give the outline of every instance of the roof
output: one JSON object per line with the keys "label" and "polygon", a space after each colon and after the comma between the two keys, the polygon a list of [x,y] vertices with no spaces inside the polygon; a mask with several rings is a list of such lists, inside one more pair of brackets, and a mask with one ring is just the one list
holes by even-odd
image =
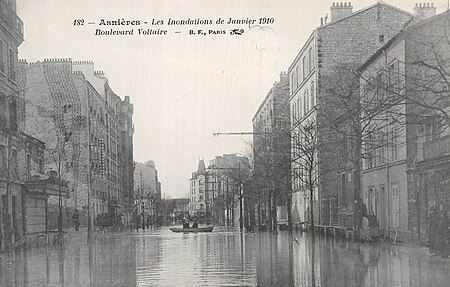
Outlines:
{"label": "roof", "polygon": [[288,70],[288,72],[290,72],[297,61],[299,57],[305,49],[313,37],[315,32],[316,31],[327,28],[335,24],[350,18],[380,5],[390,8],[405,14],[409,16],[414,17],[415,16],[411,13],[410,13],[392,5],[385,3],[381,1],[374,4],[364,8],[356,11],[349,15],[341,18],[337,20],[331,22],[318,27],[315,29],[313,31],[298,53],[297,54],[290,66]]}
{"label": "roof", "polygon": [[198,166],[196,174],[198,175],[202,175],[206,174],[206,170],[204,160],[202,159],[203,160],[199,160]]}
{"label": "roof", "polygon": [[354,12],[350,15],[343,17],[339,19],[323,25],[318,27],[317,29],[323,29],[328,27],[334,24],[342,21],[369,10],[379,5],[387,7],[396,10],[409,16],[414,17],[414,15],[395,6],[386,3],[382,1],[381,1],[374,4],[361,9]]}
{"label": "roof", "polygon": [[[412,32],[416,29],[430,23],[440,19],[445,16],[450,16],[450,11],[448,10],[444,12],[416,23],[411,24],[406,26],[398,33],[387,42],[387,43],[377,50],[374,54],[370,56],[368,60],[358,68],[359,73],[363,70],[382,54],[385,50],[392,46],[394,43],[403,39],[408,36],[408,34]],[[418,18],[413,18],[416,19]]]}
{"label": "roof", "polygon": [[[280,77],[280,81],[275,81],[272,88],[269,91],[262,102],[261,103],[257,111],[254,115],[252,119],[252,122],[254,122],[261,111],[267,102],[269,98],[273,95],[274,95],[275,89],[286,83],[289,84],[289,79],[285,72],[281,72]],[[287,78],[283,79],[282,75],[286,75]]]}

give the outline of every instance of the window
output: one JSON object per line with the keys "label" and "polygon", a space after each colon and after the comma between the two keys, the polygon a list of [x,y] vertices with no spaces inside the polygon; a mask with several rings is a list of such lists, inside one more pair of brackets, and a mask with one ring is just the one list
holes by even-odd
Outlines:
{"label": "window", "polygon": [[306,104],[304,105],[306,105],[305,109],[307,113],[310,109],[309,102],[308,90],[306,89],[304,93],[304,96],[306,100]]}
{"label": "window", "polygon": [[347,205],[345,204],[346,200],[346,177],[344,172],[342,175],[341,173],[341,205]]}
{"label": "window", "polygon": [[400,210],[399,201],[399,188],[398,184],[394,184],[391,186],[392,202],[392,224],[393,228],[399,228],[399,208]]}
{"label": "window", "polygon": [[312,109],[315,105],[315,87],[314,82],[311,82],[311,91],[310,96],[311,102],[310,100],[311,107]]}
{"label": "window", "polygon": [[311,72],[313,68],[312,61],[313,61],[312,48],[311,46],[309,49],[308,60],[309,58],[308,65],[308,69],[309,67],[308,71]]}
{"label": "window", "polygon": [[370,215],[369,211],[373,209],[372,202],[373,195],[374,191],[374,188],[373,187],[369,187],[366,195],[367,203],[367,211]]}
{"label": "window", "polygon": [[1,145],[0,146],[0,177],[6,177],[7,167],[6,149],[6,147]]}
{"label": "window", "polygon": [[291,93],[295,92],[294,91],[294,71],[293,73],[292,71],[290,84],[291,88]]}
{"label": "window", "polygon": [[394,60],[389,66],[388,70],[389,76],[389,89],[390,93],[397,93],[400,91],[399,78],[399,65],[397,60]]}
{"label": "window", "polygon": [[396,161],[398,158],[398,135],[397,131],[395,127],[394,126],[391,130],[391,159],[392,161]]}
{"label": "window", "polygon": [[0,125],[3,126],[7,126],[7,119],[6,115],[7,113],[6,98],[2,95],[0,95]]}
{"label": "window", "polygon": [[395,197],[399,197],[399,189],[398,185],[392,185],[392,195],[393,199]]}
{"label": "window", "polygon": [[306,99],[307,101],[306,97],[306,93],[303,98],[303,114],[306,115],[307,113],[307,106]]}
{"label": "window", "polygon": [[31,164],[31,156],[32,155],[28,154],[26,156],[26,168],[27,173],[26,175],[28,180],[30,178]]}
{"label": "window", "polygon": [[305,79],[307,74],[306,63],[306,56],[304,56],[302,60],[303,70],[302,69],[303,73],[303,79]]}
{"label": "window", "polygon": [[377,137],[381,139],[381,143],[379,148],[378,149],[378,160],[380,165],[384,165],[386,161],[386,157],[385,144],[386,142],[385,137],[385,133],[383,132],[381,132],[379,136]]}
{"label": "window", "polygon": [[38,160],[39,169],[39,173],[44,174],[44,165],[43,160],[44,159],[40,158]]}
{"label": "window", "polygon": [[16,54],[11,48],[9,51],[9,66],[8,64],[9,70],[9,77],[11,80],[15,80],[16,78],[16,69],[15,64]]}
{"label": "window", "polygon": [[292,104],[291,113],[291,115],[292,123],[296,124],[295,123],[296,119],[294,118],[296,117],[295,114],[295,104],[296,103]]}
{"label": "window", "polygon": [[11,167],[11,175],[13,180],[18,180],[19,178],[19,172],[18,161],[17,154],[18,156],[18,151],[14,149],[12,150]]}
{"label": "window", "polygon": [[3,41],[0,40],[0,72],[4,73],[5,71],[4,52],[4,50],[3,45],[4,47]]}
{"label": "window", "polygon": [[366,168],[369,169],[373,168],[374,166],[373,152],[372,143],[372,136],[374,136],[370,134],[369,136],[368,134],[368,138],[366,142],[367,157],[366,160]]}
{"label": "window", "polygon": [[9,105],[9,126],[12,130],[16,131],[17,129],[17,106],[16,101],[14,97],[13,96],[10,100]]}
{"label": "window", "polygon": [[375,97],[373,100],[373,105],[376,106],[379,104],[381,98],[382,100],[384,93],[384,88],[383,73],[384,72],[380,71],[377,73],[376,80],[376,90]]}

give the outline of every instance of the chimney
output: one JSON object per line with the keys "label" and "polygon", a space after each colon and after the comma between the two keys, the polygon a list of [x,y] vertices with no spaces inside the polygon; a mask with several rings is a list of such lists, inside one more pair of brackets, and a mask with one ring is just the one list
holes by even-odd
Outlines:
{"label": "chimney", "polygon": [[333,2],[333,3],[330,9],[331,13],[331,22],[333,22],[339,19],[349,16],[353,13],[353,8],[351,4],[351,2]]}
{"label": "chimney", "polygon": [[436,15],[436,8],[434,5],[434,3],[416,3],[414,9],[414,15],[419,18],[424,19],[432,17]]}
{"label": "chimney", "polygon": [[289,80],[287,72],[282,71],[280,74],[280,83],[284,81],[288,82],[287,81]]}

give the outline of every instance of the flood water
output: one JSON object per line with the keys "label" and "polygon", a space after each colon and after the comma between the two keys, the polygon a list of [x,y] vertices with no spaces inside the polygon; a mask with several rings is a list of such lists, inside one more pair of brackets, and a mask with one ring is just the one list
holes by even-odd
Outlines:
{"label": "flood water", "polygon": [[63,247],[53,245],[19,250],[13,253],[1,253],[0,286],[263,286],[450,286],[450,261],[429,255],[425,249],[400,245],[374,244],[357,244],[341,240],[316,236],[314,245],[308,234],[281,232],[277,235],[268,232],[262,233],[242,233],[233,230],[219,229],[211,233],[187,234],[172,233],[166,228],[134,232],[96,234],[89,244],[84,233],[72,234]]}

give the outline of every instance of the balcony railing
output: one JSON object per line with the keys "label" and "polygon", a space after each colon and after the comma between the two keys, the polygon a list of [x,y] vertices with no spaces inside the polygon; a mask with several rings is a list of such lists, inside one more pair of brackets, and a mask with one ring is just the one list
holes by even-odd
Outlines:
{"label": "balcony railing", "polygon": [[424,146],[423,152],[424,150],[424,158],[425,160],[432,159],[445,156],[450,156],[450,135],[444,137],[427,142],[424,143],[423,148]]}
{"label": "balcony railing", "polygon": [[1,21],[3,21],[21,38],[23,38],[23,24],[22,20],[18,17],[16,13],[12,7],[12,4],[5,0],[0,0],[0,17]]}

